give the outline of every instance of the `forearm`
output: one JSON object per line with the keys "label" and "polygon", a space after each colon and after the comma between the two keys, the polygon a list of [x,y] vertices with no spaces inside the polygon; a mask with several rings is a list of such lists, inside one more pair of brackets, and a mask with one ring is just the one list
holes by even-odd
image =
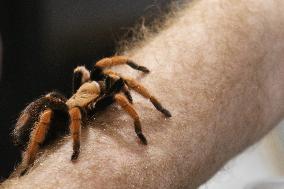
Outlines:
{"label": "forearm", "polygon": [[[171,112],[173,117],[169,119],[165,119],[145,100],[134,94],[134,102],[141,118],[143,130],[149,142],[147,146],[141,145],[137,139],[130,118],[115,106],[108,109],[97,117],[89,126],[82,131],[82,149],[77,163],[70,162],[71,148],[71,141],[64,144],[44,154],[31,172],[18,180],[10,180],[6,184],[13,188],[24,186],[31,188],[51,188],[55,185],[59,188],[188,188],[194,188],[209,178],[224,162],[269,131],[284,115],[284,90],[284,14],[283,10],[284,4],[281,0],[275,1],[256,0],[249,3],[245,1],[233,1],[218,0],[214,1],[197,1],[184,11],[172,24],[157,35],[140,46],[128,53],[134,61],[149,68],[152,72],[140,80]],[[135,78],[141,78],[139,74],[126,68],[121,68],[120,71]]]}

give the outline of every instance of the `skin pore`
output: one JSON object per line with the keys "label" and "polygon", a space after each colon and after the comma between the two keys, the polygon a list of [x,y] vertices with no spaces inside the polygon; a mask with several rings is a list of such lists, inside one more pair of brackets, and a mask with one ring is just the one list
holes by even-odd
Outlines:
{"label": "skin pore", "polygon": [[173,117],[166,119],[162,114],[155,110],[151,103],[132,91],[135,107],[141,117],[142,129],[148,141],[147,147],[141,144],[134,131],[132,119],[116,105],[97,115],[96,119],[87,124],[82,130],[81,143],[81,152],[77,162],[73,163],[69,160],[72,153],[72,142],[68,136],[53,147],[49,147],[43,151],[28,174],[22,177],[11,178],[2,184],[3,188],[195,188],[207,180],[228,160],[248,146],[258,140],[269,131],[283,118],[284,112],[284,2],[280,0],[254,0],[250,1],[240,0],[215,0],[211,1],[199,0],[191,3],[182,11],[178,13],[174,19],[156,35],[137,45],[137,47],[125,53],[135,62],[146,67],[151,71],[149,75],[144,75],[125,66],[112,69],[125,75],[135,78],[151,91],[171,113]]}

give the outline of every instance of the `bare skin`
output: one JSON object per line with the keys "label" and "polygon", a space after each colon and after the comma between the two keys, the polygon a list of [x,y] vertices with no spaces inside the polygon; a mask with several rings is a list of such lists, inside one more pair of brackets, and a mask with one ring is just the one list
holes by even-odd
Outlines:
{"label": "bare skin", "polygon": [[134,61],[149,68],[152,73],[144,76],[128,68],[122,67],[116,70],[138,79],[171,111],[173,118],[166,119],[152,107],[151,103],[137,95],[133,95],[135,106],[140,115],[143,131],[148,140],[148,146],[141,145],[135,134],[131,118],[115,105],[98,115],[95,120],[82,130],[81,153],[77,162],[71,162],[72,144],[69,138],[64,140],[54,148],[45,149],[43,153],[28,174],[20,178],[12,178],[3,184],[4,188],[195,188],[210,178],[225,162],[269,132],[284,117],[284,2],[280,0],[254,0],[250,1],[240,0],[222,0],[206,1],[200,0],[191,4],[173,20],[171,24],[165,28],[156,36],[146,41],[135,49],[128,53]]}

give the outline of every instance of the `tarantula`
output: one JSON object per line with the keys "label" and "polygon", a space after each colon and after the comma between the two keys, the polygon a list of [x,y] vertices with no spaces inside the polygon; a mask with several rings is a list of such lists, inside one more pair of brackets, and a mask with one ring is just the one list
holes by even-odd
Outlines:
{"label": "tarantula", "polygon": [[80,150],[80,144],[81,122],[91,116],[97,111],[102,110],[109,105],[115,102],[125,111],[131,116],[134,121],[135,132],[143,144],[147,144],[146,138],[142,132],[139,116],[132,105],[133,101],[129,90],[132,89],[151,101],[155,108],[167,117],[171,117],[170,112],[163,107],[156,98],[147,91],[147,89],[134,79],[125,77],[117,73],[105,68],[117,65],[126,64],[135,69],[149,74],[149,71],[146,67],[138,65],[124,56],[114,56],[114,57],[102,59],[96,63],[91,71],[88,70],[83,66],[76,67],[73,74],[73,95],[68,99],[58,92],[51,92],[45,95],[31,103],[23,110],[18,119],[12,134],[16,145],[23,151],[23,160],[22,164],[25,168],[21,175],[25,173],[30,165],[34,162],[37,152],[41,146],[46,144],[54,138],[67,133],[69,127],[73,141],[73,152],[70,160],[77,160]]}

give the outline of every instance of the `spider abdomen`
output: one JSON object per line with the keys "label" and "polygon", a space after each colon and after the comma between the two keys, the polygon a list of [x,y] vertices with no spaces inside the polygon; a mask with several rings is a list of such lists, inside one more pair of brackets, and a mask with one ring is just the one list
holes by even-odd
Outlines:
{"label": "spider abdomen", "polygon": [[65,103],[67,99],[60,97],[46,95],[29,104],[22,112],[18,120],[17,121],[16,126],[12,133],[13,140],[16,146],[18,146],[21,150],[25,150],[30,139],[31,132],[33,131],[34,127],[39,120],[40,115],[46,110],[50,109],[54,112],[51,121],[51,126],[44,142],[43,145],[50,142],[51,140],[55,138],[59,135],[64,134],[68,132],[68,126],[70,118],[68,112],[68,108]]}

